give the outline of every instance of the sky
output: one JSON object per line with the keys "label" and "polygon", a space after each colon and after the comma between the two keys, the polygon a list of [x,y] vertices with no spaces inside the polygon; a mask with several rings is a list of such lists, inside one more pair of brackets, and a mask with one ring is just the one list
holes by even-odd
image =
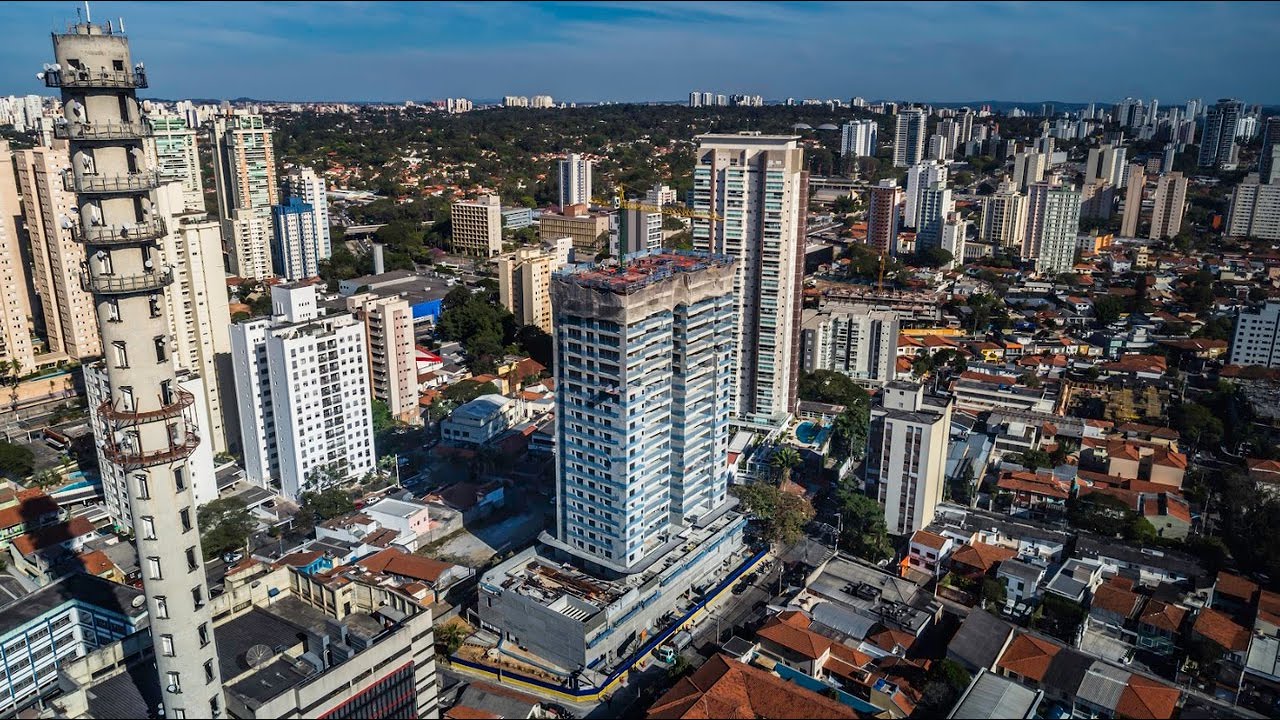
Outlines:
{"label": "sky", "polygon": [[[151,87],[143,97],[220,99],[393,101],[545,94],[571,102],[685,100],[691,90],[762,95],[766,100],[861,97],[929,102],[1004,101],[1114,102],[1125,97],[1157,98],[1167,105],[1195,98],[1235,97],[1249,103],[1280,104],[1275,49],[1280,38],[1280,3],[1108,2],[1091,3],[991,2],[858,3],[586,2],[529,3],[481,2],[383,3],[345,2],[93,2],[90,7],[95,22],[123,17],[135,57],[147,65]],[[65,27],[81,2],[0,2],[0,24],[7,32],[0,50],[0,95],[47,92],[34,76],[53,56],[48,32]]]}

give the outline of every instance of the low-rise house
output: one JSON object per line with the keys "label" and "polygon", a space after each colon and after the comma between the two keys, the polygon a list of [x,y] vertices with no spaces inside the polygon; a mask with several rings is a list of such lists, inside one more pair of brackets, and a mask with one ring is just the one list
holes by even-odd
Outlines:
{"label": "low-rise house", "polygon": [[441,424],[442,438],[447,442],[466,447],[474,447],[483,445],[526,419],[523,400],[488,393],[458,407]]}
{"label": "low-rise house", "polygon": [[1110,636],[1132,644],[1136,644],[1136,635],[1128,626],[1135,620],[1142,603],[1142,597],[1133,591],[1133,581],[1119,576],[1110,578],[1095,589],[1092,595],[1087,620],[1091,629],[1096,629]]}
{"label": "low-rise house", "polygon": [[451,484],[431,494],[428,499],[434,502],[438,502],[462,514],[464,524],[485,518],[505,504],[505,487],[501,481],[493,481],[482,483],[464,482]]}
{"label": "low-rise house", "polygon": [[1250,631],[1233,620],[1231,616],[1211,608],[1204,608],[1199,611],[1191,628],[1190,636],[1193,641],[1213,643],[1223,651],[1220,659],[1237,668],[1242,668],[1245,662],[1251,639]]}
{"label": "low-rise house", "polygon": [[417,549],[418,539],[430,532],[432,524],[431,514],[427,505],[401,500],[383,498],[375,503],[364,507],[361,512],[383,528],[395,531],[398,535],[397,544],[412,552]]}
{"label": "low-rise house", "polygon": [[1004,561],[1015,557],[1017,553],[1009,548],[991,545],[983,542],[976,541],[955,550],[951,557],[951,568],[953,573],[974,580],[979,580],[991,574],[997,565]]}
{"label": "low-rise house", "polygon": [[410,553],[394,548],[389,548],[358,561],[355,565],[368,573],[391,578],[423,604],[434,604],[452,586],[474,575],[474,569]]}
{"label": "low-rise house", "polygon": [[959,664],[972,674],[984,670],[992,670],[1014,636],[1014,627],[1009,623],[981,609],[974,609],[965,618],[947,648],[946,657]]}
{"label": "low-rise house", "polygon": [[7,548],[11,539],[22,534],[60,522],[68,517],[66,512],[50,497],[44,491],[36,489],[20,489],[0,492],[0,549]]}
{"label": "low-rise house", "polygon": [[73,517],[64,522],[44,527],[12,538],[8,549],[14,568],[42,586],[67,573],[80,571],[84,568],[77,556],[97,533],[92,523],[82,517]]}
{"label": "low-rise house", "polygon": [[959,719],[980,718],[1001,718],[1023,720],[1036,717],[1036,711],[1043,697],[1042,692],[1019,684],[1012,680],[984,669],[976,674],[947,717]]}
{"label": "low-rise house", "polygon": [[942,574],[942,567],[951,553],[955,545],[954,540],[926,530],[918,530],[910,537],[909,550],[906,560],[907,566],[936,577]]}
{"label": "low-rise house", "polygon": [[1139,646],[1161,655],[1169,654],[1177,650],[1177,641],[1188,613],[1186,609],[1152,598],[1147,601],[1137,620],[1137,633]]}
{"label": "low-rise house", "polygon": [[1046,591],[1083,605],[1087,597],[1102,584],[1104,565],[1098,561],[1073,558],[1064,563],[1046,587]]}
{"label": "low-rise house", "polygon": [[758,718],[818,717],[827,718],[858,718],[858,713],[847,705],[767,672],[716,654],[691,675],[682,678],[650,707],[646,717],[652,720],[676,720],[688,718],[720,718],[750,720]]}
{"label": "low-rise house", "polygon": [[1210,601],[1210,606],[1235,617],[1240,617],[1252,613],[1260,589],[1257,583],[1237,575],[1224,571],[1219,571],[1211,590]]}
{"label": "low-rise house", "polygon": [[1247,679],[1264,687],[1275,688],[1280,682],[1280,594],[1263,590],[1259,592],[1256,614],[1253,625],[1253,635],[1248,652],[1245,670]]}
{"label": "low-rise house", "polygon": [[1047,568],[1042,565],[1033,564],[1016,559],[1010,559],[999,563],[996,575],[997,580],[1005,586],[1007,600],[1015,603],[1033,601],[1040,597],[1040,586],[1044,579]]}
{"label": "low-rise house", "polygon": [[1066,500],[1070,497],[1071,483],[1058,478],[1051,473],[1004,472],[996,483],[999,491],[1010,495],[1010,513],[1015,515],[1033,512],[1062,512],[1065,508]]}
{"label": "low-rise house", "polygon": [[759,650],[772,660],[819,680],[838,682],[856,682],[867,673],[861,669],[872,661],[870,655],[838,642],[810,630],[813,621],[805,612],[787,611],[768,619],[756,634]]}

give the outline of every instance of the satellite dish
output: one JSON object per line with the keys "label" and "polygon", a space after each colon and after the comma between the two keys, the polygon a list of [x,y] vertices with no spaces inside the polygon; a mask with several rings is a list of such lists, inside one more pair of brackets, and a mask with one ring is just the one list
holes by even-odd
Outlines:
{"label": "satellite dish", "polygon": [[45,72],[39,72],[37,73],[36,74],[36,79],[39,80],[44,80],[45,76]]}
{"label": "satellite dish", "polygon": [[71,230],[74,226],[74,221],[70,217],[63,213],[60,217],[60,226],[64,229]]}
{"label": "satellite dish", "polygon": [[250,668],[256,669],[264,665],[270,660],[274,653],[268,645],[262,644],[258,644],[249,648],[245,655],[246,661]]}
{"label": "satellite dish", "polygon": [[140,595],[135,597],[131,603],[132,607],[136,608],[140,608],[145,604],[146,600],[144,595]]}
{"label": "satellite dish", "polygon": [[100,260],[103,260],[106,256],[106,251],[100,249],[95,253],[95,257]]}
{"label": "satellite dish", "polygon": [[169,684],[166,689],[169,693],[176,694],[179,692],[179,686],[176,684]]}

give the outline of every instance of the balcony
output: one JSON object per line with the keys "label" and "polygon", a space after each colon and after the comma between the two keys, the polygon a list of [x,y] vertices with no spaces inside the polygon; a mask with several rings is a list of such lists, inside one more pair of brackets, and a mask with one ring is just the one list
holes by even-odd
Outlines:
{"label": "balcony", "polygon": [[109,461],[119,466],[126,472],[142,468],[165,464],[185,459],[194,453],[199,444],[199,436],[193,431],[187,431],[183,440],[179,443],[175,443],[162,450],[149,452],[135,451],[115,445],[109,445],[103,448],[103,456]]}
{"label": "balcony", "polygon": [[193,405],[195,396],[184,390],[179,389],[174,392],[173,401],[155,410],[147,411],[135,411],[119,410],[114,407],[111,400],[104,401],[99,407],[99,413],[107,419],[113,422],[127,424],[134,424],[145,423],[165,419],[172,419],[181,417],[185,409]]}
{"label": "balcony", "polygon": [[149,272],[139,275],[128,275],[124,276],[110,275],[82,275],[82,287],[87,292],[106,295],[127,294],[156,291],[161,289],[173,282],[173,276],[171,268],[160,271]]}
{"label": "balcony", "polygon": [[152,136],[152,128],[148,122],[138,122],[59,123],[54,126],[53,133],[57,138],[75,141],[106,141],[137,140]]}
{"label": "balcony", "polygon": [[85,89],[99,88],[114,89],[140,89],[149,87],[145,71],[140,70],[130,71],[116,71],[80,69],[46,71],[43,73],[46,86],[52,88]]}
{"label": "balcony", "polygon": [[92,225],[87,228],[75,227],[77,241],[88,245],[110,246],[123,245],[132,245],[159,241],[167,233],[162,219],[157,218],[127,225],[105,226],[96,226]]}
{"label": "balcony", "polygon": [[81,194],[114,194],[150,191],[158,187],[161,181],[159,172],[154,169],[142,172],[117,175],[63,175],[65,190]]}

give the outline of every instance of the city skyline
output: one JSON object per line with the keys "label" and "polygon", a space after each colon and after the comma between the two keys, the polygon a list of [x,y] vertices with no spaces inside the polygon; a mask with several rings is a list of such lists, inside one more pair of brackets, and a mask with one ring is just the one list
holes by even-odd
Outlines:
{"label": "city skyline", "polygon": [[[1244,5],[1191,3],[1163,6],[1158,14],[1139,3],[1108,3],[1105,13],[1087,4],[966,3],[884,4],[553,3],[416,4],[292,3],[260,5],[250,14],[230,4],[99,2],[89,8],[99,22],[125,17],[127,31],[140,37],[138,53],[163,71],[153,76],[150,96],[305,101],[398,102],[461,96],[484,99],[540,94],[577,102],[678,101],[694,89],[762,95],[769,100],[808,97],[912,98],[928,102],[1112,102],[1131,95],[1174,102],[1192,98],[1239,97],[1247,103],[1280,104],[1266,75],[1266,40],[1280,28],[1280,8],[1272,4]],[[42,32],[15,35],[0,52],[0,93],[40,92],[31,74],[40,69]],[[0,16],[9,26],[60,30],[82,5],[75,3],[7,3]],[[742,45],[739,37],[765,31],[777,53]],[[1038,36],[1035,55],[1020,53],[1018,40],[1051,26],[1062,30]],[[1113,49],[1111,53],[1085,52],[1085,44]]]}

